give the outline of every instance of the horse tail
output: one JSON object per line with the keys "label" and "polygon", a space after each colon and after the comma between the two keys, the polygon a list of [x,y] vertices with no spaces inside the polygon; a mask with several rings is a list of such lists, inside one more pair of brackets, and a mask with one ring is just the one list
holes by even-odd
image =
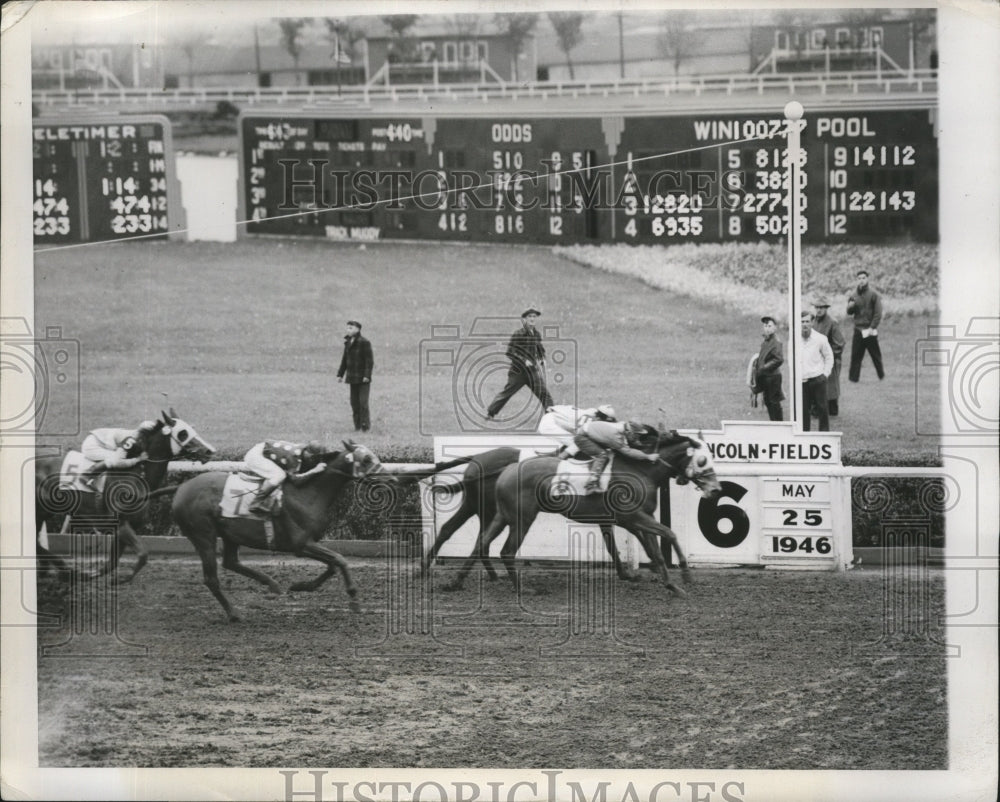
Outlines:
{"label": "horse tail", "polygon": [[152,491],[147,496],[148,500],[151,500],[160,496],[171,495],[175,493],[181,485],[179,483],[174,485],[168,485]]}
{"label": "horse tail", "polygon": [[454,483],[433,485],[431,489],[433,493],[450,497],[466,490],[466,482],[464,481]]}
{"label": "horse tail", "polygon": [[467,456],[458,458],[445,462],[436,463],[433,470],[430,475],[432,475],[448,469],[467,464],[473,460],[474,456]]}

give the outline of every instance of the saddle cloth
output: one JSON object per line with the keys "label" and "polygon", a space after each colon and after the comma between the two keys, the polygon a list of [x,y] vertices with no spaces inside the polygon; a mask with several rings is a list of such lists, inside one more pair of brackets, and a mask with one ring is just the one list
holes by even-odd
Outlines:
{"label": "saddle cloth", "polygon": [[78,492],[88,493],[99,492],[103,493],[107,476],[106,472],[101,472],[92,486],[80,482],[80,475],[96,463],[86,458],[81,452],[70,450],[66,455],[60,468],[60,487],[73,489]]}
{"label": "saddle cloth", "polygon": [[[552,496],[581,495],[586,495],[585,484],[590,475],[591,461],[569,460],[560,460],[557,472],[551,481],[550,492]],[[606,492],[610,481],[611,471],[614,463],[615,455],[612,455],[600,478],[600,492]]]}
{"label": "saddle cloth", "polygon": [[219,504],[222,517],[231,518],[246,518],[254,520],[264,520],[280,508],[281,496],[281,488],[277,488],[266,500],[267,510],[259,509],[249,510],[250,506],[257,498],[257,493],[263,480],[259,477],[249,474],[240,472],[230,474],[225,483]]}

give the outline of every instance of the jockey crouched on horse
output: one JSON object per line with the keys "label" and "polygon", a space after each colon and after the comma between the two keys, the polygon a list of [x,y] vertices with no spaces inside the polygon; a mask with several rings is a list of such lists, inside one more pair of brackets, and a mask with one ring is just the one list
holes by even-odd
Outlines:
{"label": "jockey crouched on horse", "polygon": [[588,421],[597,420],[613,422],[617,420],[615,410],[609,405],[605,404],[594,408],[579,408],[569,405],[559,405],[549,406],[539,422],[536,432],[550,437],[561,444],[552,455],[562,459],[577,456],[578,450],[574,442],[574,436]]}
{"label": "jockey crouched on horse", "polygon": [[317,457],[325,452],[323,445],[313,440],[305,445],[277,440],[268,440],[255,445],[243,456],[247,471],[260,477],[263,481],[248,509],[251,512],[263,513],[265,533],[268,545],[273,547],[274,539],[273,519],[280,510],[273,495],[287,478],[295,485],[325,470],[326,463],[320,462],[310,469],[302,472],[303,462],[310,457]]}
{"label": "jockey crouched on horse", "polygon": [[[84,457],[94,463],[79,475],[81,483],[92,488],[102,472],[113,469],[125,469],[133,467],[148,458],[146,447],[149,436],[158,429],[158,423],[149,420],[142,422],[137,429],[111,428],[93,429],[83,441],[81,451]],[[138,454],[130,458],[129,454],[135,452],[138,445]]]}
{"label": "jockey crouched on horse", "polygon": [[304,444],[300,444],[277,440],[268,440],[255,445],[244,455],[244,462],[248,471],[260,477],[264,480],[256,494],[256,498],[249,508],[251,511],[271,513],[275,506],[271,497],[287,478],[297,485],[307,478],[324,471],[327,465],[321,461],[309,470],[301,471],[303,463],[308,457],[315,457],[324,453],[324,446],[314,441]]}
{"label": "jockey crouched on horse", "polygon": [[643,439],[647,434],[647,426],[636,422],[623,422],[594,419],[586,422],[578,429],[574,439],[575,446],[583,453],[593,458],[590,473],[585,486],[586,493],[591,494],[600,492],[600,478],[611,456],[612,450],[630,459],[658,462],[660,456],[656,453],[648,453],[636,447],[642,444]]}

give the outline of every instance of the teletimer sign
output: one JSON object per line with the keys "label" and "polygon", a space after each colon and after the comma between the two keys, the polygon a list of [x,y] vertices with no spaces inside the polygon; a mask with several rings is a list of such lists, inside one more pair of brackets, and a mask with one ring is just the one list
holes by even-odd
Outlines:
{"label": "teletimer sign", "polygon": [[160,116],[103,117],[33,121],[33,229],[35,245],[108,241],[140,236],[159,238],[182,228],[179,194],[175,182],[169,120]]}
{"label": "teletimer sign", "polygon": [[[659,243],[779,240],[788,234],[786,121],[782,112],[764,113],[572,116],[384,116],[320,117],[314,113],[246,114],[240,119],[242,212],[250,234],[305,235],[341,240],[426,239],[556,243],[604,242]],[[805,242],[850,242],[899,238],[938,240],[938,154],[934,108],[881,109],[859,106],[858,110],[809,110],[800,122],[802,149],[801,231]]]}

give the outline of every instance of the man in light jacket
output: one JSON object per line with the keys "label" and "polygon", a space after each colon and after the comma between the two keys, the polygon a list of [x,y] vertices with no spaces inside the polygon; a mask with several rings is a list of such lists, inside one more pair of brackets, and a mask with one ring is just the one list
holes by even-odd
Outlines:
{"label": "man in light jacket", "polygon": [[813,408],[818,411],[819,431],[829,431],[829,418],[827,398],[827,380],[834,363],[833,352],[826,337],[813,329],[813,316],[811,312],[803,311],[801,315],[801,331],[798,343],[798,360],[802,391],[803,419],[802,423],[803,431],[809,431],[811,426],[811,416]]}

